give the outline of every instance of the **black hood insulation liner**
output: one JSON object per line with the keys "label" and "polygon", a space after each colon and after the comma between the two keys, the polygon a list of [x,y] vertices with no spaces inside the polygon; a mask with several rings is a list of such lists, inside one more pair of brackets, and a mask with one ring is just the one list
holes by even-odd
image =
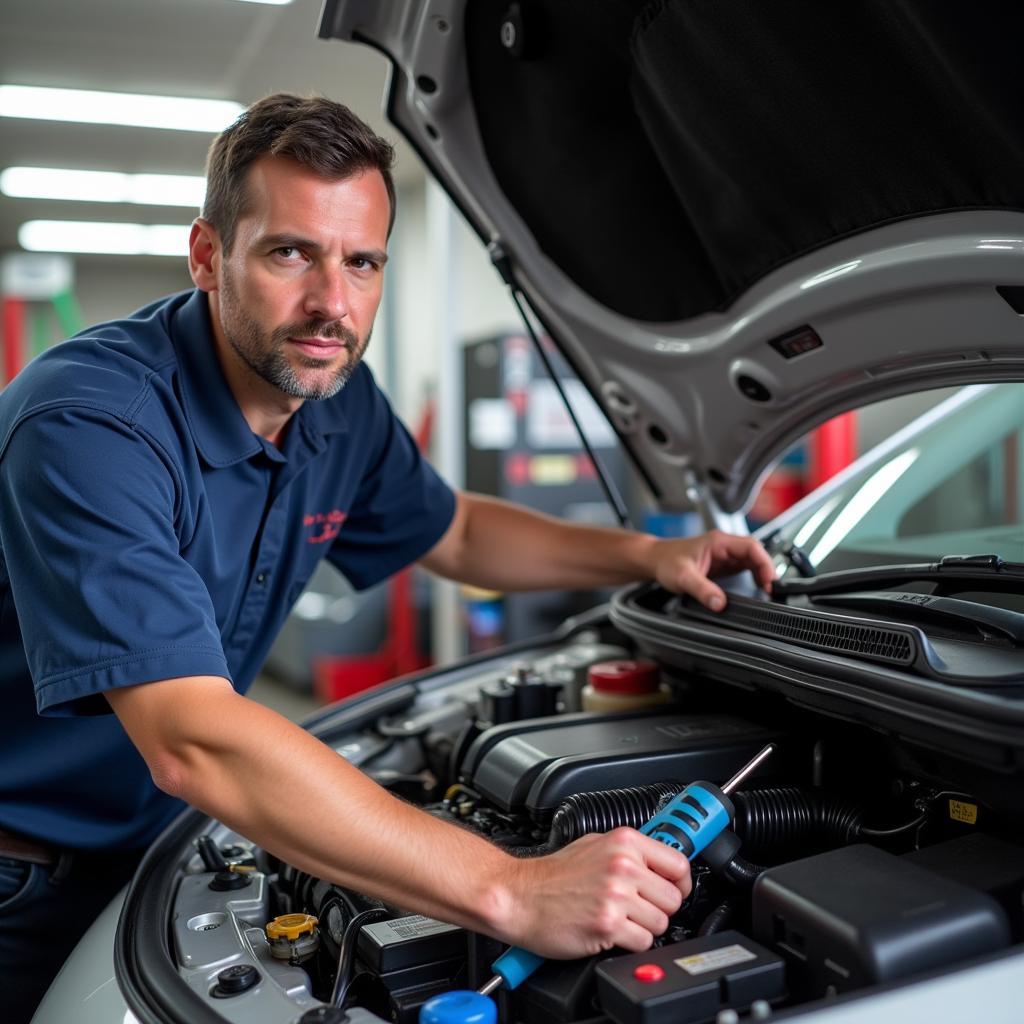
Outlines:
{"label": "black hood insulation liner", "polygon": [[[932,213],[981,208],[1024,210],[1024,83],[1018,50],[1024,31],[1024,5],[983,0],[969,7],[918,0],[877,0],[813,5],[797,0],[659,0],[653,3],[630,0],[474,0],[466,5],[466,48],[473,100],[488,157],[502,188],[547,254],[593,297],[615,311],[645,321],[676,321],[723,308],[772,269],[833,240],[896,220]],[[502,47],[501,26],[513,8],[521,30],[513,50]]]}

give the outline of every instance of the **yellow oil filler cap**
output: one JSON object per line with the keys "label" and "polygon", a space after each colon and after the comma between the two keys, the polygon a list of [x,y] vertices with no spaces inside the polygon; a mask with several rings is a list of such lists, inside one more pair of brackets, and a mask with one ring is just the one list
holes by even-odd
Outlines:
{"label": "yellow oil filler cap", "polygon": [[293,964],[301,963],[313,955],[319,947],[318,919],[310,915],[297,913],[279,916],[266,924],[265,931],[268,939],[271,954],[274,958],[288,961]]}
{"label": "yellow oil filler cap", "polygon": [[296,914],[281,915],[268,923],[265,928],[268,939],[272,940],[284,938],[293,941],[304,935],[314,932],[318,924],[317,918],[307,914]]}

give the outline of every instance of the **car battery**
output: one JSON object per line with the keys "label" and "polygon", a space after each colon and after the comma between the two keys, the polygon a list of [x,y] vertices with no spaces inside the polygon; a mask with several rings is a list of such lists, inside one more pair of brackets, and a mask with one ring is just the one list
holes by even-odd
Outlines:
{"label": "car battery", "polygon": [[756,881],[752,896],[752,924],[755,937],[787,958],[791,988],[798,998],[815,998],[903,978],[1003,948],[1010,943],[1010,932],[1004,910],[987,894],[967,888],[875,847],[858,844],[767,869]]}
{"label": "car battery", "polygon": [[599,1001],[604,1012],[618,1024],[696,1024],[713,1021],[721,1010],[747,1011],[754,1002],[763,1000],[775,1005],[786,996],[785,964],[782,958],[734,931],[723,932],[667,945],[641,953],[612,958],[601,962],[596,969]]}

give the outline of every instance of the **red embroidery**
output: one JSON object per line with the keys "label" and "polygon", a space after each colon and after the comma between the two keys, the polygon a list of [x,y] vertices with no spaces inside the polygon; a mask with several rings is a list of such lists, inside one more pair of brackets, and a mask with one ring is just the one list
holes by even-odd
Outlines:
{"label": "red embroidery", "polygon": [[303,519],[303,525],[306,529],[321,527],[320,531],[306,538],[309,543],[316,544],[329,542],[338,536],[342,525],[346,518],[346,512],[337,509],[324,513],[314,513],[305,515]]}

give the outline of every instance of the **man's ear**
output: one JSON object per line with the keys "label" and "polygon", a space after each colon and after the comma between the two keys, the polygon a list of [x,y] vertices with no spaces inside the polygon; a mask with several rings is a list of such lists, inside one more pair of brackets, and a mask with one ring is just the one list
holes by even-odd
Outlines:
{"label": "man's ear", "polygon": [[218,287],[218,275],[222,253],[221,237],[211,223],[202,218],[196,218],[192,224],[189,243],[189,271],[193,281],[200,290],[207,292],[216,291]]}

